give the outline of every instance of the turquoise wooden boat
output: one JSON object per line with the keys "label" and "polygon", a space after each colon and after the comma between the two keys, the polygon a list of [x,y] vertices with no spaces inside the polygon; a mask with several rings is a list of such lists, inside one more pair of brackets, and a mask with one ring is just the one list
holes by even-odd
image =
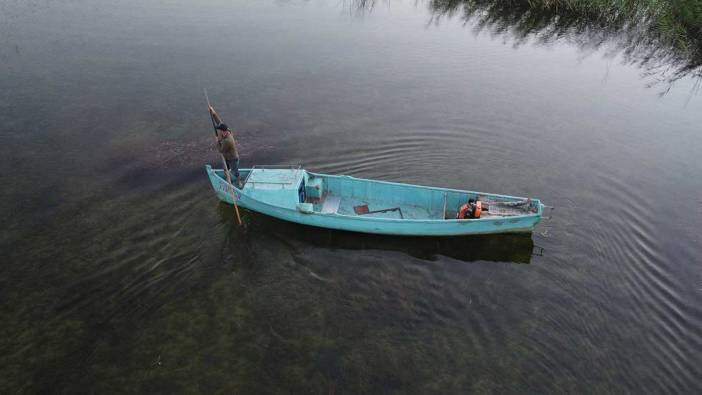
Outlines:
{"label": "turquoise wooden boat", "polygon": [[[531,232],[542,217],[545,207],[539,200],[519,197],[364,179],[349,176],[320,174],[307,171],[299,167],[254,166],[250,169],[241,169],[242,188],[233,188],[238,205],[253,211],[288,221],[318,227],[375,234],[414,236],[448,236],[521,232]],[[206,170],[218,198],[225,203],[233,204],[232,190],[223,171],[207,165]],[[477,197],[488,207],[478,219],[456,219],[456,211],[470,199]]]}

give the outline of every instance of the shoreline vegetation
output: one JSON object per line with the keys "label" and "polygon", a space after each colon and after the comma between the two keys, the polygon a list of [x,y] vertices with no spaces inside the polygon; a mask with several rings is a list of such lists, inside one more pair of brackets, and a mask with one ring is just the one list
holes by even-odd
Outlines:
{"label": "shoreline vegetation", "polygon": [[[625,63],[635,65],[644,70],[644,75],[654,80],[650,85],[662,82],[671,84],[684,77],[690,76],[695,79],[697,89],[702,79],[702,0],[470,0],[428,0],[427,4],[432,14],[432,23],[438,23],[442,17],[459,17],[472,26],[475,32],[488,32],[493,35],[508,35],[513,39],[515,47],[528,42],[547,44],[560,41],[571,43],[586,51],[604,50],[606,56],[622,55]],[[370,10],[376,5],[376,0],[357,0],[358,9]]]}

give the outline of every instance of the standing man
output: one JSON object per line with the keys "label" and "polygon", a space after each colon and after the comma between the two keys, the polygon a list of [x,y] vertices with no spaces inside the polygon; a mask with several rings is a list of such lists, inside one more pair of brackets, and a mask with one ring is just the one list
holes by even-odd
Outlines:
{"label": "standing man", "polygon": [[231,131],[218,115],[212,106],[210,106],[209,111],[216,125],[217,137],[217,147],[219,151],[224,157],[226,166],[227,167],[226,171],[232,171],[236,178],[236,184],[238,188],[241,188],[239,168],[239,155],[236,146],[236,142]]}

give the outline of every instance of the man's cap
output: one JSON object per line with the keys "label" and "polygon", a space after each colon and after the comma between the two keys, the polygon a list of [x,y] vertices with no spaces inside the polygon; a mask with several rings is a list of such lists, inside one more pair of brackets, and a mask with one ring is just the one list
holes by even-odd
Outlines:
{"label": "man's cap", "polygon": [[216,130],[217,129],[225,131],[229,129],[227,125],[224,123],[220,123],[220,124],[216,126]]}

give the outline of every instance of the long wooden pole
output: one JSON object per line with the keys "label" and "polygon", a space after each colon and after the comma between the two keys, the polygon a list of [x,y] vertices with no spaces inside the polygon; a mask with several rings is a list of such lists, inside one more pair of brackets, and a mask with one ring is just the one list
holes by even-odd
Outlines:
{"label": "long wooden pole", "polygon": [[[242,223],[237,203],[237,199],[231,179],[231,176],[224,155],[220,153],[223,165],[224,172],[225,172],[228,185],[230,193],[232,197],[233,202],[237,219],[239,225],[242,225]],[[212,122],[216,139],[219,142],[217,134],[217,131],[214,119],[209,111],[211,105],[207,93],[206,88],[204,91],[208,106],[208,113]]]}

